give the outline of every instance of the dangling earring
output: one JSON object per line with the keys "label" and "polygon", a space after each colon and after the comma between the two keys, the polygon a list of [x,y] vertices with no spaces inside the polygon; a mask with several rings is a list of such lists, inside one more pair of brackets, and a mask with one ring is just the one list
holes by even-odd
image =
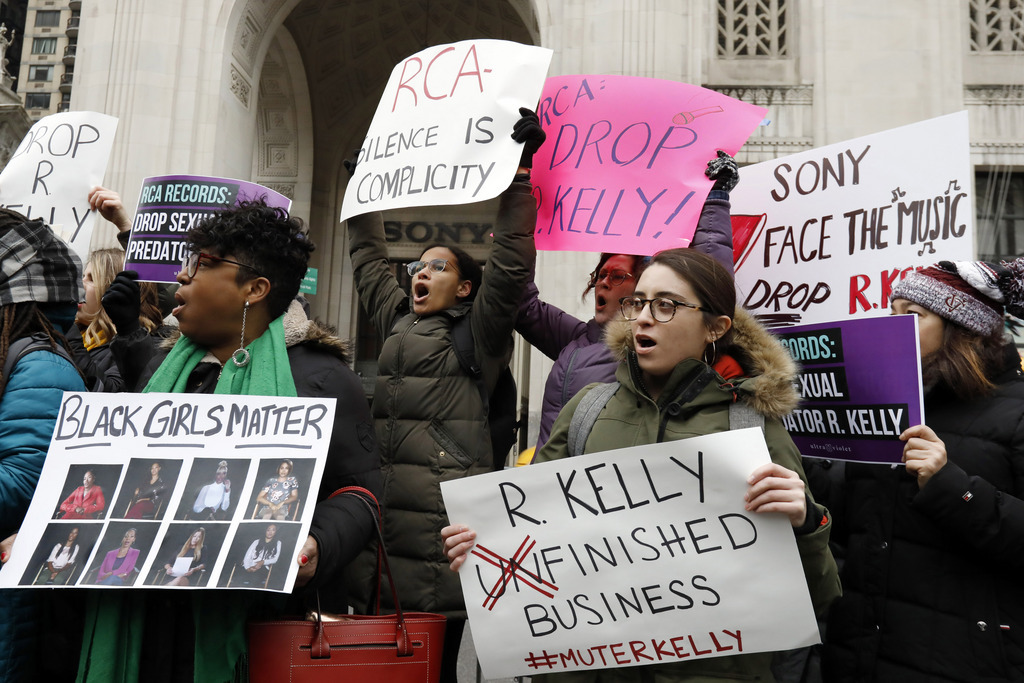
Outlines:
{"label": "dangling earring", "polygon": [[250,353],[245,347],[245,328],[247,312],[250,305],[246,300],[243,312],[243,316],[240,343],[240,347],[234,351],[231,357],[232,362],[238,367],[245,367],[250,361]]}
{"label": "dangling earring", "polygon": [[715,344],[717,338],[713,335],[711,342],[712,350],[711,359],[709,360],[707,356],[707,348],[705,347],[703,360],[707,365],[712,366],[717,359],[717,352]]}

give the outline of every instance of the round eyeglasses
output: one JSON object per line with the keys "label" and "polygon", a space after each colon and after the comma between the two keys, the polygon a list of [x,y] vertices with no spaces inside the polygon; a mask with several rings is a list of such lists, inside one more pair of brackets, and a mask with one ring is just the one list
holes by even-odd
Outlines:
{"label": "round eyeglasses", "polygon": [[190,279],[195,277],[201,262],[204,261],[216,263],[229,263],[241,267],[248,268],[259,274],[254,267],[240,262],[216,256],[202,252],[189,252],[183,259],[181,264],[182,270]]}
{"label": "round eyeglasses", "polygon": [[[425,268],[429,268],[432,273],[442,273],[449,264],[447,260],[443,259],[434,259],[429,261],[416,261],[408,263],[406,267],[407,271],[410,276],[414,276]],[[459,273],[453,264],[452,269],[455,273]]]}
{"label": "round eyeglasses", "polygon": [[649,303],[651,307],[651,313],[655,321],[662,323],[666,323],[672,320],[679,306],[699,311],[707,311],[707,308],[694,304],[662,297],[650,299],[645,299],[635,296],[619,298],[620,310],[623,317],[630,321],[636,320]]}
{"label": "round eyeglasses", "polygon": [[593,288],[601,281],[607,279],[609,285],[613,287],[621,285],[625,280],[633,277],[632,273],[616,269],[611,271],[605,270],[598,272],[591,272],[588,287]]}

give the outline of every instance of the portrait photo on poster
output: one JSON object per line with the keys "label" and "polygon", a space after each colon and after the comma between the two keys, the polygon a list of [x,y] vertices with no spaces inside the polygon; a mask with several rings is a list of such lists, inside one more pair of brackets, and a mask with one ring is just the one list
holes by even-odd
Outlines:
{"label": "portrait photo on poster", "polygon": [[216,562],[221,554],[230,525],[226,523],[209,522],[205,523],[174,523],[170,525],[156,554],[155,559],[145,581],[146,585],[159,586],[206,586]]}
{"label": "portrait photo on poster", "polygon": [[233,518],[251,463],[250,459],[238,458],[196,458],[192,464],[182,496],[174,516],[175,520],[206,521],[227,521]]}
{"label": "portrait photo on poster", "polygon": [[255,486],[250,496],[244,520],[262,520],[295,521],[301,515],[301,507],[310,494],[308,483],[316,463],[315,459],[279,457],[260,460],[257,472]]}
{"label": "portrait photo on poster", "polygon": [[143,566],[147,561],[160,525],[153,522],[131,522],[119,521],[109,523],[81,583],[100,586],[120,587],[131,586],[135,584]]}
{"label": "portrait photo on poster", "polygon": [[48,524],[20,581],[20,585],[74,585],[81,578],[83,568],[93,550],[104,525],[99,522],[56,522]]}
{"label": "portrait photo on poster", "polygon": [[162,519],[181,470],[183,462],[179,459],[150,459],[134,458],[129,461],[125,476],[125,482],[111,511],[110,518],[156,520]]}
{"label": "portrait photo on poster", "polygon": [[219,587],[236,588],[279,589],[283,587],[296,553],[300,525],[295,522],[244,522],[239,525],[229,549],[225,565],[220,574]]}
{"label": "portrait photo on poster", "polygon": [[88,520],[105,519],[108,511],[108,497],[113,497],[124,466],[115,464],[73,465],[69,467],[67,476],[51,518],[67,520]]}

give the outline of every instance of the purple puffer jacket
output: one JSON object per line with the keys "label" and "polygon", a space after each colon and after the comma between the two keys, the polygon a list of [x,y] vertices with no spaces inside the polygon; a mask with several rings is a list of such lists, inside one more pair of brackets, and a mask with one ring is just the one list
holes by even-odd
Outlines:
{"label": "purple puffer jacket", "polygon": [[[541,301],[535,283],[529,282],[520,305],[515,329],[529,343],[555,361],[545,384],[537,449],[546,442],[555,419],[563,406],[581,389],[593,382],[614,382],[617,363],[603,343],[603,327],[593,319],[584,322],[554,306]],[[728,193],[712,190],[703,207],[693,241],[690,246],[714,258],[733,273],[732,233]]]}

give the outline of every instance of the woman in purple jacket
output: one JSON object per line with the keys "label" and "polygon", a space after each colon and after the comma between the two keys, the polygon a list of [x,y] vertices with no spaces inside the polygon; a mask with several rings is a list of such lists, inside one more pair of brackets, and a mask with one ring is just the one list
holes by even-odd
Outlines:
{"label": "woman in purple jacket", "polygon": [[[555,361],[546,381],[537,448],[546,442],[555,419],[564,405],[586,385],[596,382],[613,382],[618,363],[602,342],[605,324],[619,314],[619,299],[633,293],[645,256],[603,253],[583,294],[584,298],[593,289],[595,293],[595,316],[585,322],[541,300],[535,282],[528,283],[519,311],[515,329],[529,343]],[[715,158],[708,162],[705,174],[716,181],[704,205],[693,240],[690,246],[714,258],[733,273],[732,233],[730,215],[729,193],[739,180],[735,159],[720,150]]]}

